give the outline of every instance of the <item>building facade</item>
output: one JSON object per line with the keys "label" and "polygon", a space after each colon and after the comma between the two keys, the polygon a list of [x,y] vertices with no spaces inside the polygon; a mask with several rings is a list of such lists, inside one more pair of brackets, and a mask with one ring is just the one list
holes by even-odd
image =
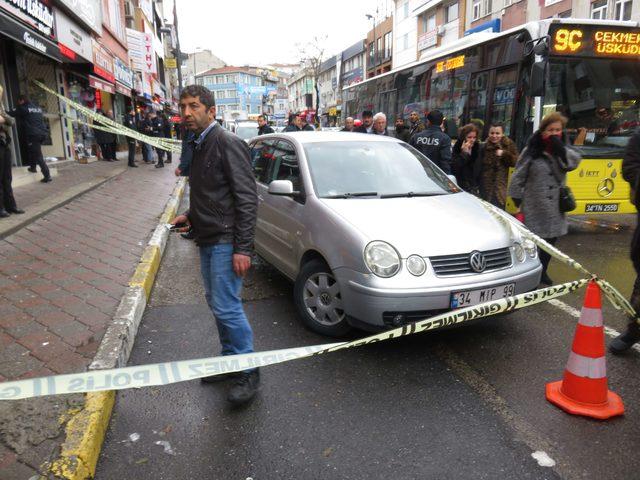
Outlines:
{"label": "building facade", "polygon": [[226,63],[221,59],[216,56],[208,49],[198,50],[187,54],[187,58],[181,66],[183,78],[185,79],[186,84],[191,84],[195,83],[195,74],[206,72],[210,70],[225,67]]}
{"label": "building facade", "polygon": [[319,90],[320,94],[319,111],[320,122],[321,126],[335,126],[340,115],[339,102],[338,76],[339,56],[334,55],[322,63],[319,70],[320,74],[318,80]]}
{"label": "building facade", "polygon": [[390,71],[392,67],[393,47],[393,16],[391,15],[376,24],[375,22],[375,27],[367,33],[366,42],[366,66],[367,78],[371,78],[382,73]]}

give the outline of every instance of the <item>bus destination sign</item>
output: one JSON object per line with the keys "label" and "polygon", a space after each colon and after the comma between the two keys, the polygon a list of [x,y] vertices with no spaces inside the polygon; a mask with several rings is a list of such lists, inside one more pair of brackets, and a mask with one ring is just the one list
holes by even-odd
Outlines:
{"label": "bus destination sign", "polygon": [[552,45],[551,44],[552,53],[567,55],[592,56],[623,57],[628,58],[640,58],[640,30],[610,28],[599,26],[579,26],[566,24],[554,26],[550,33]]}
{"label": "bus destination sign", "polygon": [[436,72],[441,73],[445,71],[453,70],[459,68],[464,67],[464,63],[465,57],[464,55],[458,55],[460,56],[453,57],[446,60],[441,61],[437,62],[436,67]]}

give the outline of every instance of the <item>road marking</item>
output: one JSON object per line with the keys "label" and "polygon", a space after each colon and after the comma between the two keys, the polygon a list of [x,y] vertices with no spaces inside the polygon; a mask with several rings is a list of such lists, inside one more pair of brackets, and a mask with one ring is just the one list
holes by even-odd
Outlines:
{"label": "road marking", "polygon": [[[565,312],[576,318],[580,318],[580,311],[573,307],[558,299],[552,299],[547,302]],[[612,338],[615,338],[620,335],[620,332],[612,328],[605,325],[604,330],[605,334]],[[640,353],[640,344],[636,343],[631,348],[636,351]]]}

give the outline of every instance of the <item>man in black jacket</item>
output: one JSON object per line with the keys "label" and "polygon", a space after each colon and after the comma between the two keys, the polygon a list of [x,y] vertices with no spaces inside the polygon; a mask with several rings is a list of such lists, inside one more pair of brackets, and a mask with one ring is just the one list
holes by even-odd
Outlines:
{"label": "man in black jacket", "polygon": [[[137,168],[135,161],[136,139],[127,135],[128,151],[128,166],[133,168]],[[135,108],[132,108],[129,113],[125,115],[124,122],[124,126],[132,130],[137,130],[137,121]]]}
{"label": "man in black jacket", "polygon": [[[637,214],[637,224],[632,239],[630,256],[636,273],[636,277],[631,295],[630,303],[638,315],[640,312],[640,193],[638,189],[640,180],[640,131],[638,129],[630,139],[626,149],[622,164],[622,173],[623,177],[631,186],[632,201],[639,210]],[[638,323],[639,318],[637,317],[631,318],[626,331],[614,339],[609,345],[609,349],[612,353],[617,354],[627,351],[632,345],[640,340],[640,326]]]}
{"label": "man in black jacket", "polygon": [[369,110],[362,111],[362,125],[355,127],[353,131],[357,133],[372,133],[373,129],[373,112]]}
{"label": "man in black jacket", "polygon": [[[241,298],[242,279],[250,268],[257,213],[257,190],[252,171],[249,147],[243,140],[220,126],[215,120],[215,101],[212,93],[204,86],[190,85],[181,92],[180,106],[185,126],[195,133],[194,149],[190,172],[190,211],[173,219],[173,224],[185,224],[179,231],[187,231],[192,225],[196,243],[199,247],[201,270],[208,304],[215,316],[222,346],[222,355],[232,355],[253,352],[253,333],[243,309]],[[236,373],[203,378],[203,382],[213,382],[233,377],[234,383],[228,395],[228,400],[235,405],[250,401],[255,396],[259,383],[259,370],[255,368]]]}
{"label": "man in black jacket", "polygon": [[268,125],[264,115],[259,115],[257,121],[257,122],[259,126],[258,131],[258,136],[262,135],[275,133],[273,129]]}
{"label": "man in black jacket", "polygon": [[451,138],[443,132],[441,126],[443,122],[443,114],[437,110],[433,110],[428,114],[427,119],[428,125],[426,129],[413,135],[409,143],[426,156],[447,174],[451,173]]}
{"label": "man in black jacket", "polygon": [[48,129],[44,121],[43,112],[42,108],[29,100],[25,95],[20,95],[18,99],[18,107],[14,110],[8,113],[18,120],[18,125],[22,134],[20,139],[26,142],[26,147],[27,161],[30,166],[28,170],[33,173],[36,173],[36,165],[38,165],[43,175],[41,182],[46,183],[52,181],[49,169],[43,157],[42,150],[42,144],[46,139],[48,135]]}

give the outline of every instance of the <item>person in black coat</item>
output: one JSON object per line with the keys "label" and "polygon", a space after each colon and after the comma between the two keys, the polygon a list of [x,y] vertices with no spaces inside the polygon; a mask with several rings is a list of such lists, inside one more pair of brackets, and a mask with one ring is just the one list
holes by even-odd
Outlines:
{"label": "person in black coat", "polygon": [[[630,303],[636,312],[636,317],[631,318],[626,331],[615,338],[609,345],[609,349],[612,353],[617,354],[625,352],[634,344],[640,341],[640,325],[638,324],[640,308],[640,210],[636,214],[637,222],[636,227],[632,238],[630,256],[636,273],[636,277],[630,299]],[[640,208],[640,195],[638,190],[640,179],[640,130],[637,130],[628,142],[622,164],[622,172],[623,178],[631,185],[631,200],[637,208]]]}
{"label": "person in black coat", "polygon": [[[172,124],[169,119],[167,115],[164,113],[160,115],[163,121],[163,130],[162,134],[163,138],[172,139]],[[166,163],[172,163],[172,153],[169,149],[166,153],[167,158]]]}
{"label": "person in black coat", "polygon": [[343,132],[353,132],[354,130],[354,121],[353,117],[347,117],[345,120],[344,128],[343,128],[339,131]]}
{"label": "person in black coat", "polygon": [[434,163],[447,174],[451,174],[451,138],[443,132],[441,126],[443,122],[443,114],[437,110],[433,110],[428,114],[427,119],[428,124],[427,128],[422,131],[417,133],[411,138],[409,143],[430,159]]}
{"label": "person in black coat", "polygon": [[468,192],[479,196],[480,190],[479,191],[481,171],[480,144],[478,137],[479,133],[478,128],[473,124],[469,124],[462,127],[459,132],[458,138],[452,149],[452,171],[456,178],[458,185]]}
{"label": "person in black coat", "polygon": [[[135,162],[135,158],[136,142],[135,138],[127,136],[128,150],[128,167],[138,168]],[[130,129],[138,131],[136,113],[135,108],[133,108],[124,116],[124,126]]]}
{"label": "person in black coat", "polygon": [[[5,112],[2,104],[0,102],[0,218],[5,218],[10,216],[10,214],[23,214],[24,210],[18,209],[12,187],[12,158],[10,145],[11,141],[10,133],[11,127],[14,123],[12,118]],[[3,91],[3,87],[0,85],[0,100],[2,97]]]}
{"label": "person in black coat", "polygon": [[373,129],[373,112],[369,110],[362,111],[362,125],[358,126],[353,131],[357,133],[371,133]]}
{"label": "person in black coat", "polygon": [[387,119],[385,114],[381,112],[378,113],[373,116],[373,128],[371,134],[386,136],[388,136],[387,125]]}
{"label": "person in black coat", "polygon": [[[163,137],[165,129],[165,122],[162,116],[158,115],[154,112],[153,112],[150,119],[151,125],[151,136],[159,138]],[[164,168],[164,156],[165,150],[155,147],[156,152],[158,159],[157,163],[154,168]]]}
{"label": "person in black coat", "polygon": [[273,129],[268,125],[264,115],[259,115],[257,121],[257,122],[259,126],[258,131],[258,136],[268,134],[275,133]]}
{"label": "person in black coat", "polygon": [[26,142],[27,163],[29,164],[29,172],[36,173],[36,165],[40,167],[43,178],[41,182],[46,183],[52,181],[49,169],[44,159],[42,152],[42,144],[47,138],[49,132],[44,120],[43,111],[41,107],[30,101],[28,97],[21,94],[18,98],[18,107],[12,111],[6,113],[17,119],[21,134],[21,140]]}
{"label": "person in black coat", "polygon": [[[115,144],[116,138],[116,134],[103,130],[106,125],[99,123],[95,123],[98,128],[94,128],[94,138],[100,149],[103,161],[115,161],[115,150],[112,154],[112,144]],[[97,110],[96,113],[103,116],[108,116],[101,110]]]}
{"label": "person in black coat", "polygon": [[[144,117],[139,123],[138,126],[139,132],[145,135],[149,136],[153,136],[152,114],[151,112],[147,112]],[[152,146],[147,143],[142,142],[142,151],[143,161],[148,164],[153,163],[153,150]]]}
{"label": "person in black coat", "polygon": [[405,123],[403,119],[401,114],[397,114],[396,118],[395,127],[395,137],[403,141],[408,143],[411,138],[410,130]]}
{"label": "person in black coat", "polygon": [[302,129],[302,121],[299,116],[293,114],[289,116],[288,123],[287,127],[284,130],[284,132],[292,132],[301,131]]}

